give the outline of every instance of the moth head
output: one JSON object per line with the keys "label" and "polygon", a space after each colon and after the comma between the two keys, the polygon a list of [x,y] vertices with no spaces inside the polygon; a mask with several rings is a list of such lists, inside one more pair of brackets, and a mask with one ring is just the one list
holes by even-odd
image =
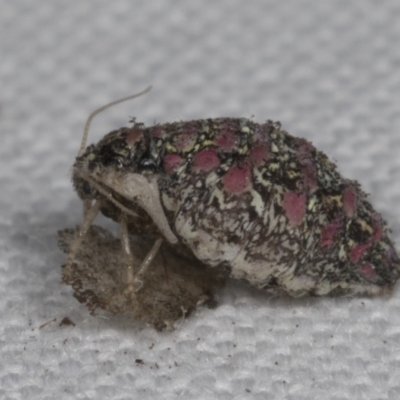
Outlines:
{"label": "moth head", "polygon": [[87,140],[90,124],[94,116],[107,108],[119,103],[139,96],[149,91],[151,87],[148,87],[145,91],[108,104],[94,111],[89,117],[86,123],[81,144],[80,150],[73,166],[73,182],[76,190],[81,199],[86,200],[91,200],[97,198],[99,191],[99,186],[102,186],[102,175],[107,171],[111,171],[119,175],[126,173],[132,173],[147,174],[154,173],[157,169],[157,161],[150,153],[149,141],[143,124],[135,123],[129,128],[122,128],[111,132],[104,136],[97,144],[93,144],[86,147]]}

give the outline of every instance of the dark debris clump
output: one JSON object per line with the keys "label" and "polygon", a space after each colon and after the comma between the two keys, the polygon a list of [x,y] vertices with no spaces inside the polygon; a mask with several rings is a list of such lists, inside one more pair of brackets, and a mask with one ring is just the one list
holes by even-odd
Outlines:
{"label": "dark debris clump", "polygon": [[[105,310],[113,314],[129,314],[158,330],[173,326],[174,322],[188,316],[196,309],[198,305],[205,304],[211,307],[216,305],[214,294],[215,290],[223,285],[226,277],[196,260],[187,258],[177,253],[167,245],[163,245],[149,268],[141,278],[143,285],[135,292],[127,290],[126,273],[126,267],[123,262],[120,240],[104,229],[98,226],[92,226],[86,236],[75,258],[71,274],[66,276],[64,264],[62,282],[71,286],[78,301],[86,305],[92,314],[98,309]],[[152,246],[152,242],[136,238],[131,240],[131,248],[139,266]],[[65,229],[58,232],[59,247],[67,254],[77,229]]]}

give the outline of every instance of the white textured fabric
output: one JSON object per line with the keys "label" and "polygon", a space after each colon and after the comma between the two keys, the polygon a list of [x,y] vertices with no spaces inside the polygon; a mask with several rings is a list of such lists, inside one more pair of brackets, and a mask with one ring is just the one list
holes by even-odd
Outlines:
{"label": "white textured fabric", "polygon": [[[153,85],[152,93],[104,112],[93,122],[89,141],[98,141],[107,131],[127,124],[130,116],[146,123],[224,116],[253,117],[258,123],[268,119],[280,120],[289,133],[307,138],[337,161],[344,176],[360,181],[376,207],[389,222],[395,240],[400,244],[400,4],[398,0],[317,1],[313,0],[198,0],[194,1],[84,0],[2,0],[0,18],[0,130],[1,134],[0,157],[0,398],[6,400],[127,399],[335,399],[398,399],[400,394],[400,287],[387,299],[273,299],[265,294],[234,282],[219,293],[220,306],[214,310],[201,310],[173,331],[160,333],[123,318],[94,317],[72,297],[71,289],[60,284],[60,265],[65,258],[56,246],[56,230],[76,225],[81,220],[81,205],[70,183],[70,167],[77,152],[85,119],[94,108]],[[60,321],[67,315],[76,326],[59,326]]]}

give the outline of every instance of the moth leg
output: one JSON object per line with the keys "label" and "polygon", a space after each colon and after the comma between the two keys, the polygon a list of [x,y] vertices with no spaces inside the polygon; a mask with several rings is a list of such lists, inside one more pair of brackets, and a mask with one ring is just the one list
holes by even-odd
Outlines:
{"label": "moth leg", "polygon": [[125,266],[126,264],[126,276],[128,289],[126,290],[130,291],[134,290],[137,291],[143,286],[143,282],[139,278],[147,269],[157,254],[163,241],[161,238],[157,239],[153,246],[140,265],[138,270],[136,274],[134,272],[135,257],[133,256],[130,245],[129,237],[129,233],[127,224],[126,215],[122,213],[120,220],[120,236]]}
{"label": "moth leg", "polygon": [[139,277],[144,274],[144,273],[150,265],[153,260],[157,254],[162,244],[163,240],[164,239],[160,238],[158,239],[157,239],[153,246],[142,262],[136,275],[135,280],[135,284],[137,287],[136,291],[140,290],[140,289],[143,285],[143,281],[140,280]]}
{"label": "moth leg", "polygon": [[86,210],[83,221],[79,228],[79,229],[74,238],[70,247],[68,255],[65,269],[65,273],[68,278],[71,273],[71,270],[74,259],[78,250],[81,245],[84,238],[88,230],[92,224],[95,218],[98,214],[100,210],[101,206],[101,202],[97,201],[91,208]]}
{"label": "moth leg", "polygon": [[161,238],[157,239],[149,253],[147,254],[145,258],[142,262],[137,273],[137,277],[143,274],[149,266],[157,254],[160,248],[163,241],[163,240],[164,239]]}
{"label": "moth leg", "polygon": [[128,289],[130,292],[135,285],[135,276],[133,267],[134,267],[135,260],[132,253],[130,245],[128,228],[127,224],[126,215],[122,212],[120,220],[120,237],[122,248],[123,255],[124,259],[124,263],[126,266],[126,278],[128,286]]}
{"label": "moth leg", "polygon": [[92,200],[90,199],[86,199],[84,200],[83,201],[83,217],[85,218],[88,211],[91,209],[92,205]]}

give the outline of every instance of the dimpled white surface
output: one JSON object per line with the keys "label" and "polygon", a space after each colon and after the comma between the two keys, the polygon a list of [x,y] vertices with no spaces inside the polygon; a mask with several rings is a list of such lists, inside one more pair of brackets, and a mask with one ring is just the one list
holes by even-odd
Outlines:
{"label": "dimpled white surface", "polygon": [[[81,133],[87,115],[98,106],[153,85],[152,93],[104,112],[93,123],[89,142],[97,141],[110,130],[126,125],[133,116],[146,123],[224,116],[253,117],[255,121],[279,120],[291,134],[307,138],[337,161],[344,176],[359,180],[376,208],[383,213],[393,231],[394,241],[400,242],[400,1],[231,0],[161,1],[116,0],[112,1],[2,0],[0,18],[0,130],[1,134],[0,155],[0,398],[5,400],[100,399],[296,399],[398,399],[400,394],[400,287],[388,298],[364,299],[276,299],[233,281],[219,293],[219,307],[214,310],[202,309],[171,332],[159,332],[123,318],[94,317],[73,298],[71,289],[60,284],[60,266],[66,257],[57,249],[55,231],[81,222],[81,205],[70,183],[70,168],[79,147]],[[67,315],[76,325],[59,325]]]}

